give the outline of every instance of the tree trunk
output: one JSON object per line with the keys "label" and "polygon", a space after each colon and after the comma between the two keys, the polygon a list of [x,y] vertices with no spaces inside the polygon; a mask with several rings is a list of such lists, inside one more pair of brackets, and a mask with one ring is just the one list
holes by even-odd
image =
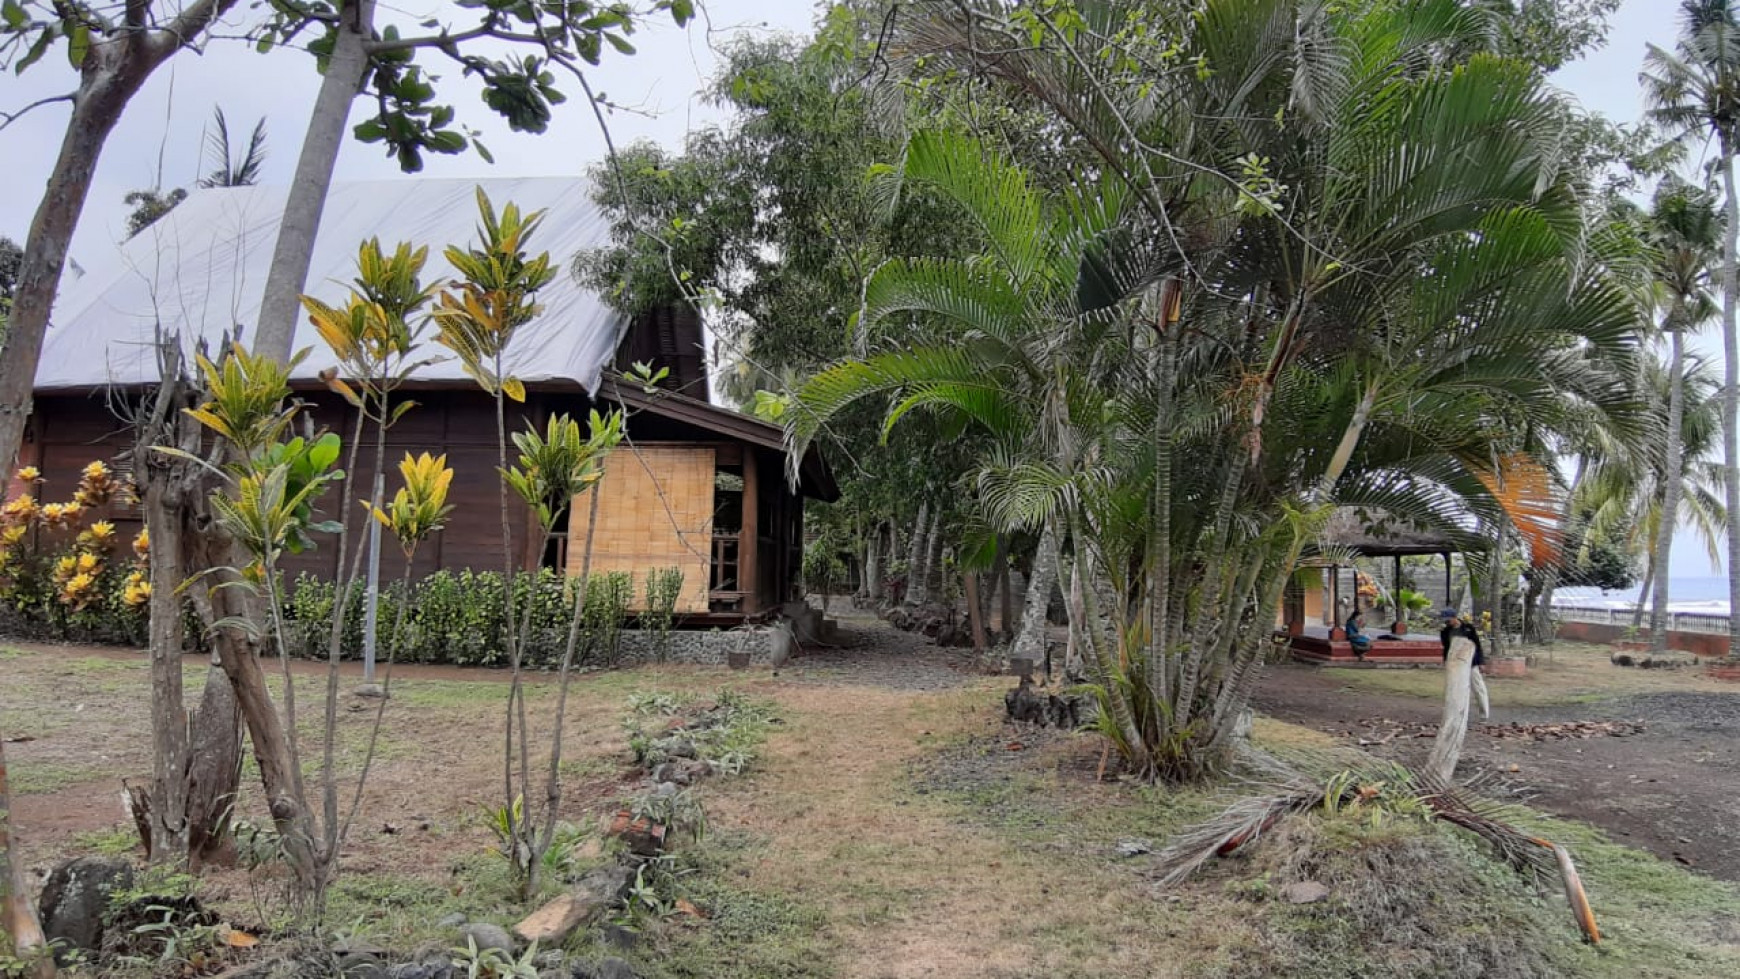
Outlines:
{"label": "tree trunk", "polygon": [[1013,632],[1013,616],[1008,547],[1010,538],[1000,534],[996,542],[996,552],[991,572],[992,588],[995,592],[998,603],[997,630],[1006,640]]}
{"label": "tree trunk", "polygon": [[1041,662],[1046,648],[1047,616],[1052,590],[1056,583],[1058,572],[1058,554],[1057,535],[1053,522],[1048,521],[1041,536],[1033,561],[1019,630],[1012,645],[1011,658]]}
{"label": "tree trunk", "polygon": [[[56,162],[28,232],[0,356],[0,470],[11,471],[32,406],[34,381],[52,308],[64,270],[70,244],[79,221],[104,144],[129,101],[155,66],[120,63],[85,71]],[[125,54],[93,48],[86,58],[103,62],[120,60]]]}
{"label": "tree trunk", "polygon": [[1494,657],[1503,655],[1506,629],[1504,596],[1506,556],[1505,544],[1508,522],[1502,515],[1497,523],[1488,577],[1489,602],[1492,620],[1489,637]]}
{"label": "tree trunk", "polygon": [[1651,652],[1658,655],[1666,652],[1669,617],[1671,553],[1682,491],[1683,465],[1682,425],[1683,419],[1683,330],[1675,329],[1670,332],[1671,346],[1669,377],[1668,429],[1662,483],[1662,493],[1654,553],[1655,581],[1652,609],[1650,617]]}
{"label": "tree trunk", "polygon": [[79,69],[80,79],[59,153],[27,235],[7,323],[4,348],[0,350],[0,470],[11,470],[32,405],[32,393],[42,345],[71,244],[105,143],[129,102],[157,68],[183,47],[198,44],[209,24],[232,8],[236,0],[196,0],[155,31],[142,23],[149,11],[143,4],[126,6],[128,30],[90,46]]}
{"label": "tree trunk", "polygon": [[1464,637],[1454,638],[1444,666],[1445,687],[1443,710],[1439,727],[1426,767],[1429,772],[1447,783],[1452,782],[1466,735],[1470,708],[1473,644]]}
{"label": "tree trunk", "polygon": [[[153,863],[186,861],[195,872],[205,863],[227,863],[232,853],[228,829],[241,774],[241,732],[236,701],[227,676],[220,669],[208,669],[203,696],[190,724],[184,698],[183,655],[187,648],[184,603],[192,599],[206,626],[215,621],[197,588],[189,592],[177,588],[189,567],[205,567],[201,536],[220,533],[207,512],[213,480],[196,465],[152,450],[155,445],[171,446],[200,456],[200,427],[180,411],[193,400],[183,382],[179,347],[166,343],[162,350],[162,379],[150,414],[139,421],[134,445],[135,477],[142,483],[145,524],[150,533],[150,650],[152,683],[153,781],[141,812],[141,839]],[[230,642],[227,632],[213,635],[213,642]]]}
{"label": "tree trunk", "polygon": [[865,556],[862,572],[864,580],[862,590],[865,605],[871,608],[879,607],[882,597],[881,567],[882,561],[882,528],[879,522],[873,528],[866,541]]}
{"label": "tree trunk", "polygon": [[207,670],[202,696],[192,723],[184,798],[188,823],[187,850],[190,868],[196,871],[206,864],[230,865],[234,860],[231,819],[239,786],[242,763],[241,722],[236,697],[228,676],[215,664]]}
{"label": "tree trunk", "polygon": [[[142,842],[152,863],[176,862],[189,853],[190,824],[187,817],[188,721],[184,705],[182,657],[183,649],[182,593],[175,585],[185,579],[182,560],[183,541],[178,492],[183,483],[181,467],[138,466],[145,484],[144,505],[145,526],[149,529],[150,580],[153,584],[149,612],[153,777],[149,809],[149,828]],[[164,379],[165,386],[178,383],[173,379]]]}
{"label": "tree trunk", "polygon": [[933,520],[926,556],[926,593],[938,602],[943,601],[945,590],[943,552],[942,515],[939,509]]}
{"label": "tree trunk", "polygon": [[1649,546],[1645,572],[1642,582],[1639,596],[1632,610],[1632,618],[1630,629],[1634,631],[1640,629],[1645,611],[1648,607],[1656,578],[1656,566],[1653,540]]}
{"label": "tree trunk", "polygon": [[1730,656],[1740,655],[1740,450],[1735,442],[1740,436],[1740,344],[1736,335],[1737,306],[1740,302],[1740,261],[1735,252],[1740,238],[1740,201],[1737,197],[1733,171],[1734,148],[1724,136],[1721,148],[1725,203],[1722,276],[1724,383],[1721,408],[1724,449],[1724,479],[1728,552]]}
{"label": "tree trunk", "polygon": [[55,974],[54,958],[46,952],[44,936],[32,905],[21,859],[11,827],[7,769],[4,750],[4,732],[0,730],[0,935],[11,936],[10,948],[0,944],[0,953],[7,953],[19,959],[31,958],[35,963],[26,974],[27,979],[51,979]]}
{"label": "tree trunk", "polygon": [[290,356],[303,293],[338,154],[346,136],[349,111],[361,87],[370,62],[365,47],[373,32],[374,0],[341,4],[341,21],[303,141],[269,267],[252,349],[282,362]]}
{"label": "tree trunk", "polygon": [[981,653],[988,647],[983,610],[980,599],[981,595],[979,576],[977,572],[966,572],[964,576],[964,589],[974,650]]}
{"label": "tree trunk", "polygon": [[923,566],[928,553],[929,538],[927,532],[929,517],[928,502],[921,502],[917,520],[909,542],[907,580],[904,604],[914,606],[925,604],[928,600],[928,570]]}

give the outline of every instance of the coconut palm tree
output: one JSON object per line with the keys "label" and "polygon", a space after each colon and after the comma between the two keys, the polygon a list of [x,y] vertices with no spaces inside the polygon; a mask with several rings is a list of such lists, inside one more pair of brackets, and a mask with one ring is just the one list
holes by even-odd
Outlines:
{"label": "coconut palm tree", "polygon": [[[1682,30],[1673,53],[1651,44],[1642,76],[1651,119],[1682,139],[1701,138],[1714,141],[1718,152],[1710,167],[1719,172],[1723,189],[1724,221],[1719,289],[1721,295],[1724,372],[1722,412],[1726,468],[1724,492],[1727,515],[1728,565],[1730,609],[1740,610],[1740,450],[1735,449],[1740,433],[1740,342],[1735,333],[1740,309],[1740,269],[1736,258],[1737,237],[1740,233],[1740,196],[1733,173],[1734,157],[1740,146],[1740,20],[1732,0],[1681,0]],[[1740,654],[1740,615],[1730,616],[1730,655]]]}
{"label": "coconut palm tree", "polygon": [[213,167],[198,183],[203,188],[251,186],[257,184],[266,158],[266,139],[265,118],[259,119],[239,153],[232,146],[226,118],[221,106],[215,106],[212,126],[206,133],[206,153]]}
{"label": "coconut palm tree", "polygon": [[[1652,445],[1589,454],[1585,475],[1578,485],[1574,507],[1587,516],[1589,538],[1614,540],[1644,560],[1643,590],[1634,611],[1633,626],[1640,626],[1645,608],[1654,608],[1661,567],[1668,562],[1658,548],[1675,527],[1691,528],[1704,545],[1713,566],[1719,564],[1727,513],[1723,499],[1725,470],[1721,457],[1721,383],[1713,367],[1694,355],[1686,359],[1680,383],[1681,403],[1680,443],[1677,454]],[[1651,393],[1651,402],[1659,407],[1669,399],[1670,366],[1653,358],[1645,363],[1641,382]],[[1679,458],[1676,519],[1664,521],[1662,515],[1669,510],[1664,487],[1669,481],[1665,465],[1672,454]]]}
{"label": "coconut palm tree", "polygon": [[[1658,189],[1651,211],[1649,225],[1653,276],[1659,295],[1660,325],[1670,344],[1666,381],[1667,429],[1661,465],[1661,513],[1679,515],[1684,466],[1683,447],[1685,334],[1711,320],[1719,308],[1710,290],[1712,268],[1716,266],[1721,224],[1713,197],[1677,181],[1669,180]],[[1655,572],[1650,623],[1652,651],[1659,654],[1666,650],[1672,545],[1678,519],[1661,519],[1650,557]]]}

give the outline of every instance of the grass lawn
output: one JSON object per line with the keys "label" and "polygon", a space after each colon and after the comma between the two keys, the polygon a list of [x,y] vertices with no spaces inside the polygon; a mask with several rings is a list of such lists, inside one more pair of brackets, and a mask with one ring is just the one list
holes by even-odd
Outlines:
{"label": "grass lawn", "polygon": [[[1608,938],[1599,951],[1582,946],[1560,895],[1528,886],[1446,828],[1364,812],[1311,818],[1173,890],[1157,886],[1142,851],[1219,808],[1224,795],[1095,779],[1101,749],[1093,738],[1004,727],[1000,679],[966,678],[955,689],[915,692],[806,674],[801,667],[780,677],[705,668],[651,667],[581,676],[569,705],[566,820],[591,833],[637,786],[623,724],[630,695],[654,690],[706,698],[725,686],[772,706],[778,717],[748,772],[703,783],[707,833],[680,846],[654,883],[670,901],[658,914],[645,907],[628,921],[641,937],[625,954],[646,978],[905,977],[1320,976],[1740,976],[1739,890],[1610,842],[1588,827],[1534,816],[1542,833],[1572,844]],[[332,897],[327,926],[407,954],[450,947],[456,934],[437,922],[450,912],[510,924],[522,914],[485,818],[500,803],[502,674],[402,669],[386,711],[381,747]],[[117,780],[148,772],[147,678],[139,656],[30,647],[1,653],[0,732],[34,731],[35,740],[7,745],[20,797],[14,814],[31,866],[45,868],[70,853],[124,851]],[[270,877],[234,871],[208,875],[200,892],[235,922],[256,925],[272,914]],[[1520,697],[1605,696],[1585,653],[1561,650]],[[373,708],[348,698],[340,705],[340,763],[347,801]],[[1435,697],[1436,672],[1346,671],[1348,682]],[[1327,735],[1263,719],[1254,734],[1260,744],[1330,750]],[[324,678],[311,671],[297,682],[305,735],[312,738]],[[1280,895],[1300,878],[1328,884],[1329,900],[1296,906]],[[540,682],[529,696],[535,732],[546,729],[554,691]],[[257,785],[248,784],[243,816],[260,819]],[[597,843],[576,845],[576,863],[600,859]],[[196,691],[204,664],[187,671]]]}

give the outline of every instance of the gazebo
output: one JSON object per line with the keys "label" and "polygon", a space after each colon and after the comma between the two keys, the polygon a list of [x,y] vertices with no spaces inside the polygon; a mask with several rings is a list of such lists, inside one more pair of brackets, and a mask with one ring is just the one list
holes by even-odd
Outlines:
{"label": "gazebo", "polygon": [[[1440,555],[1444,565],[1442,604],[1453,601],[1452,555],[1461,549],[1451,536],[1434,532],[1387,514],[1343,507],[1330,517],[1319,546],[1308,551],[1299,567],[1326,570],[1325,594],[1314,596],[1297,574],[1287,590],[1279,631],[1297,660],[1327,664],[1354,663],[1439,663],[1442,649],[1436,634],[1410,636],[1399,597],[1402,557]],[[1371,629],[1373,642],[1363,657],[1357,655],[1345,632],[1341,580],[1345,557],[1390,558],[1394,563],[1389,607],[1391,620],[1386,633]],[[1313,623],[1312,597],[1319,598]],[[1347,597],[1358,603],[1356,574],[1355,594]]]}

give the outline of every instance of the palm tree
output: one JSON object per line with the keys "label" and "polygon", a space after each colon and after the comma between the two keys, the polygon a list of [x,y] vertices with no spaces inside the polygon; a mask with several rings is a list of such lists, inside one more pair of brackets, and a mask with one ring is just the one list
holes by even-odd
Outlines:
{"label": "palm tree", "polygon": [[1291,0],[1211,0],[1206,4],[1102,4],[1081,8],[1079,24],[1028,5],[928,4],[906,41],[927,66],[973,72],[1025,93],[1054,112],[1103,178],[1053,190],[1054,208],[1025,202],[1032,189],[987,151],[950,153],[947,170],[965,214],[984,232],[985,253],[963,263],[910,263],[866,286],[869,300],[889,281],[905,289],[889,309],[955,325],[919,349],[889,351],[835,365],[804,392],[813,413],[873,392],[898,392],[890,423],[914,407],[943,404],[999,436],[979,478],[982,507],[1014,519],[1054,513],[1067,527],[1076,559],[1070,618],[1102,705],[1100,727],[1138,773],[1192,778],[1227,760],[1292,567],[1338,505],[1353,505],[1458,532],[1468,516],[1507,520],[1545,561],[1557,512],[1544,440],[1512,433],[1555,429],[1576,411],[1635,428],[1636,400],[1625,380],[1635,339],[1633,305],[1611,282],[1610,241],[1590,233],[1571,178],[1556,169],[1560,108],[1531,68],[1478,52],[1487,38],[1480,15],[1451,0],[1335,9]]}
{"label": "palm tree", "polygon": [[[1740,202],[1733,172],[1740,122],[1740,21],[1730,0],[1682,0],[1682,31],[1673,53],[1651,44],[1642,76],[1650,118],[1684,140],[1699,136],[1714,140],[1719,151],[1711,166],[1720,169],[1724,201],[1721,278],[1724,370],[1722,413],[1726,469],[1724,483],[1727,517],[1729,609],[1740,610],[1740,453],[1735,444],[1740,435],[1740,342],[1735,333],[1740,309],[1740,270],[1736,257],[1737,237],[1740,233]],[[1730,655],[1740,655],[1740,615],[1730,615]]]}
{"label": "palm tree", "polygon": [[221,106],[215,106],[212,128],[206,132],[206,152],[213,165],[209,173],[198,182],[201,188],[253,186],[257,184],[266,158],[266,134],[264,117],[258,120],[239,154],[233,151],[226,119]]}
{"label": "palm tree", "polygon": [[[1587,515],[1587,537],[1617,541],[1633,554],[1642,556],[1645,570],[1642,592],[1634,612],[1633,627],[1640,625],[1645,608],[1653,608],[1666,559],[1658,548],[1674,527],[1690,527],[1704,544],[1713,565],[1719,564],[1727,514],[1723,500],[1725,467],[1721,459],[1721,383],[1711,368],[1695,355],[1687,358],[1682,374],[1680,444],[1676,454],[1649,445],[1591,453],[1574,501],[1577,511]],[[1670,366],[1654,358],[1644,365],[1642,382],[1655,406],[1668,402]],[[1671,454],[1679,458],[1676,519],[1663,521],[1663,514],[1669,512],[1664,489],[1669,480],[1665,464]]]}
{"label": "palm tree", "polygon": [[898,178],[903,185],[927,188],[954,202],[982,233],[987,251],[969,258],[895,259],[878,266],[865,283],[860,329],[870,331],[896,318],[922,318],[934,328],[933,342],[838,363],[814,375],[799,391],[792,432],[799,444],[807,444],[829,420],[855,401],[884,392],[905,392],[887,416],[885,432],[916,407],[942,411],[981,427],[995,446],[975,480],[991,520],[1000,530],[1039,529],[1040,539],[1012,657],[1036,662],[1044,652],[1045,614],[1058,572],[1059,505],[1084,461],[1076,424],[1083,409],[1098,410],[1080,386],[1085,377],[1071,357],[1094,346],[1081,343],[1076,328],[1094,323],[1077,292],[1078,272],[1090,245],[1118,218],[1116,187],[1094,188],[1096,196],[1082,195],[1061,213],[1050,213],[1024,170],[961,133],[923,130],[911,137]]}
{"label": "palm tree", "polygon": [[[1709,291],[1711,266],[1715,263],[1721,224],[1713,197],[1671,179],[1658,188],[1650,217],[1653,270],[1661,309],[1661,328],[1669,337],[1670,351],[1667,374],[1667,429],[1662,464],[1661,513],[1679,515],[1683,473],[1684,363],[1684,336],[1712,318],[1718,308]],[[1678,519],[1662,519],[1651,557],[1655,572],[1650,623],[1652,651],[1659,654],[1666,651],[1672,543]]]}

